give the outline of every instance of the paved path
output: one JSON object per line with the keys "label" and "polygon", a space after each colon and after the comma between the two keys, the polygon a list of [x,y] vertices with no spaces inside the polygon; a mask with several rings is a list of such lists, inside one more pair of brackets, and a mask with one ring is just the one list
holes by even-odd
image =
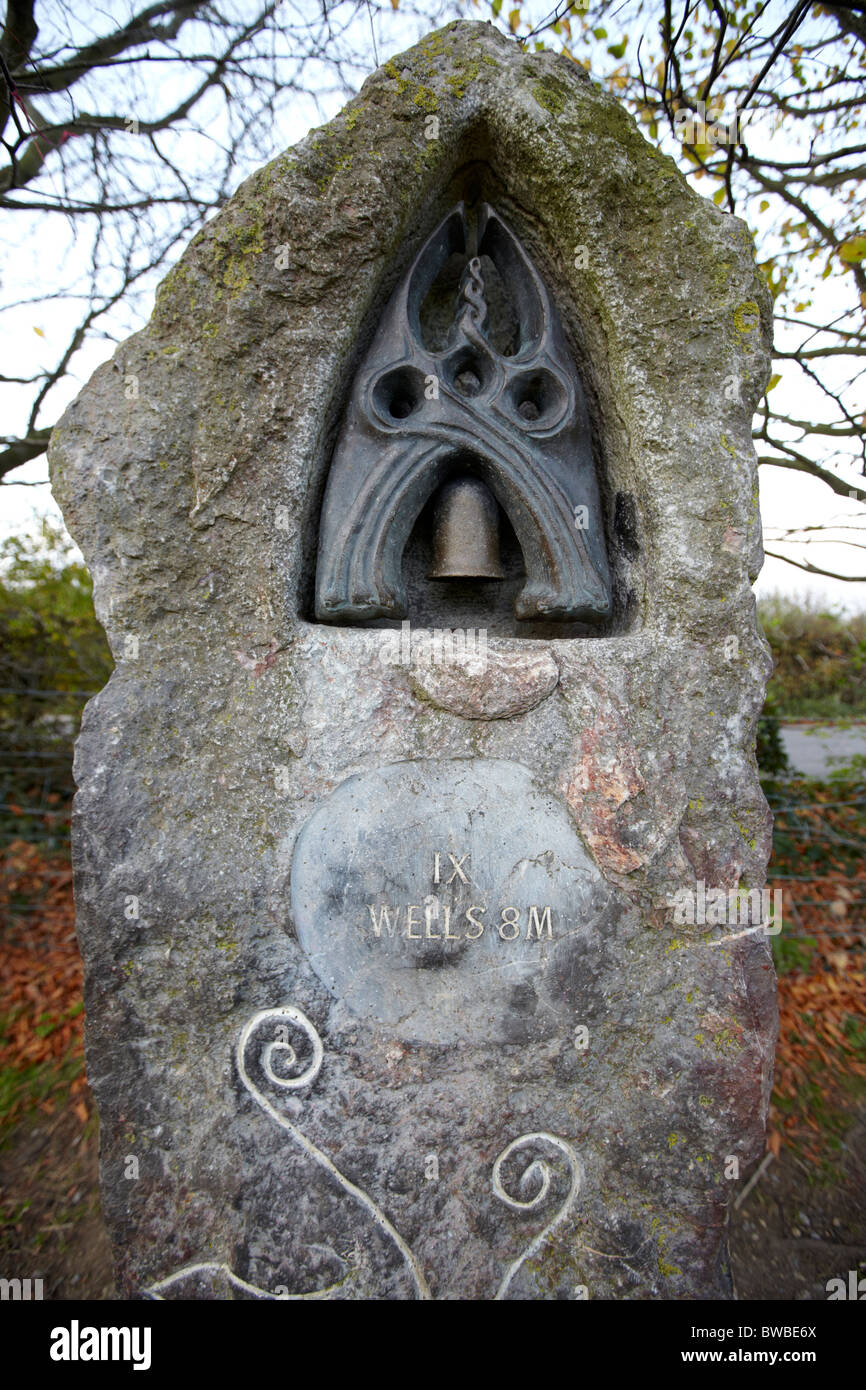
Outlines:
{"label": "paved path", "polygon": [[866,755],[866,724],[860,723],[847,728],[826,724],[781,724],[781,738],[793,771],[802,775],[821,778],[841,764],[838,760],[848,761],[856,754]]}

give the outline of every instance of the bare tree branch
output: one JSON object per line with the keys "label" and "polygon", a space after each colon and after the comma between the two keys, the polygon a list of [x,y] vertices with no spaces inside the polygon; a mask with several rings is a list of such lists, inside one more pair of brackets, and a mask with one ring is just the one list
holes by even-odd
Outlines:
{"label": "bare tree branch", "polygon": [[[1,309],[14,337],[41,302],[71,326],[47,366],[15,353],[0,384],[17,402],[29,391],[18,434],[0,442],[0,477],[43,451],[60,383],[78,368],[88,344],[137,327],[156,277],[201,223],[229,197],[240,178],[284,147],[281,124],[303,102],[310,114],[330,114],[334,101],[355,91],[372,64],[371,22],[381,45],[410,19],[428,29],[465,12],[464,0],[345,0],[162,0],[130,5],[122,22],[92,6],[83,25],[73,0],[8,0],[0,45],[0,217],[13,218],[5,242],[24,247],[43,223],[76,269],[47,276],[19,250]],[[700,189],[750,220],[774,300],[779,342],[774,356],[783,380],[753,426],[761,465],[804,473],[842,497],[866,501],[866,455],[860,374],[866,351],[866,265],[860,240],[866,221],[866,151],[862,131],[862,59],[866,43],[866,0],[815,7],[803,0],[781,7],[720,0],[589,0],[586,11],[571,0],[524,0],[517,10],[516,40],[557,43],[575,61],[581,44],[595,70]],[[717,111],[750,117],[727,139],[683,142],[681,115],[711,106]],[[497,7],[492,19],[509,35],[515,23],[509,7]],[[803,544],[807,531],[778,535],[776,549]],[[829,276],[836,296],[825,316],[820,288]],[[827,577],[832,573],[780,553],[787,563]],[[766,140],[775,125],[784,138]],[[478,0],[479,18],[491,0]]]}
{"label": "bare tree branch", "polygon": [[797,560],[787,555],[765,549],[765,554],[773,558],[812,574],[853,583],[861,583],[866,582],[866,575],[850,575],[824,569],[807,562]]}
{"label": "bare tree branch", "polygon": [[9,472],[45,452],[51,432],[51,427],[40,429],[22,438],[8,442],[5,448],[0,445],[0,477],[4,477]]}

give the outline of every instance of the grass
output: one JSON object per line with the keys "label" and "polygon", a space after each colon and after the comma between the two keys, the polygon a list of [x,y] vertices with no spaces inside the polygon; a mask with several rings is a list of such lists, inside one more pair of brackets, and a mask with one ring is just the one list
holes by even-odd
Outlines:
{"label": "grass", "polygon": [[846,719],[866,718],[866,613],[851,616],[806,597],[799,600],[776,593],[763,599],[758,604],[759,621],[773,652],[774,666],[768,693],[780,718]]}
{"label": "grass", "polygon": [[798,939],[786,938],[784,933],[771,939],[773,956],[777,972],[781,976],[794,972],[804,972],[808,970],[817,947],[817,940],[809,937]]}
{"label": "grass", "polygon": [[12,1132],[11,1123],[35,1109],[48,1105],[62,1108],[69,1101],[72,1085],[84,1075],[83,1057],[71,1050],[59,1061],[52,1059],[31,1063],[22,1067],[6,1066],[0,1068],[0,1149],[8,1145]]}

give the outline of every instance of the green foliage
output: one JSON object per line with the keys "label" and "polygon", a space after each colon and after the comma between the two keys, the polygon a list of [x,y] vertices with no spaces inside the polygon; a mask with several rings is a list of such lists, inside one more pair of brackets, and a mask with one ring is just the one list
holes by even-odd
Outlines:
{"label": "green foliage", "polygon": [[75,692],[99,690],[112,671],[112,661],[104,633],[94,616],[91,578],[84,564],[73,558],[70,539],[46,519],[35,536],[12,536],[0,545],[0,720],[4,726],[11,720],[17,725],[35,725],[45,713],[44,692],[55,692],[50,711],[55,715],[78,713],[79,701],[67,698]]}
{"label": "green foliage", "polygon": [[822,606],[812,598],[798,600],[776,594],[762,600],[758,606],[759,620],[772,651],[775,666],[768,691],[776,713],[782,717],[829,718],[854,718],[866,716],[866,614],[849,617]]}
{"label": "green foliage", "polygon": [[763,774],[775,777],[784,776],[789,770],[789,761],[782,742],[777,708],[771,695],[768,695],[758,726],[756,750],[759,768]]}
{"label": "green foliage", "polygon": [[770,938],[775,966],[778,974],[801,973],[808,971],[815,953],[818,948],[817,941],[810,937],[789,937],[783,932],[777,936]]}
{"label": "green foliage", "polygon": [[835,760],[828,759],[835,764],[829,774],[829,779],[831,783],[858,781],[866,782],[866,756],[858,753],[843,762],[836,764]]}
{"label": "green foliage", "polygon": [[843,1031],[855,1050],[859,1061],[866,1061],[866,1021],[862,1021],[849,1014],[843,1025]]}
{"label": "green foliage", "polygon": [[[10,1113],[22,1106],[29,1111],[53,1095],[60,1103],[69,1086],[82,1075],[82,1057],[71,1048],[69,1054],[59,1063],[53,1060],[45,1060],[19,1067],[5,1066],[0,1067],[0,1118],[5,1122]],[[4,1141],[11,1139],[11,1130],[4,1134]],[[0,1018],[0,1029],[4,1022]]]}
{"label": "green foliage", "polygon": [[[68,799],[73,789],[71,770],[72,748],[86,695],[101,689],[112,671],[112,662],[105,635],[94,615],[91,578],[85,566],[75,556],[71,541],[60,529],[45,520],[36,536],[13,536],[0,545],[0,795],[2,827],[8,839],[20,834],[30,839],[35,831],[52,825],[58,804]],[[37,805],[46,815],[41,823],[33,819]]]}

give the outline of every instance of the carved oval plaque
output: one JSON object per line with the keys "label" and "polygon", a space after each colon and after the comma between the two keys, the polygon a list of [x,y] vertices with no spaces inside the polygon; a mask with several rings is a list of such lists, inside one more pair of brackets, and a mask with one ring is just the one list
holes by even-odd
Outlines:
{"label": "carved oval plaque", "polygon": [[573,1016],[580,994],[578,961],[588,933],[608,903],[610,891],[582,845],[566,808],[534,782],[527,768],[507,760],[441,760],[400,762],[347,780],[321,804],[299,834],[292,863],[291,902],[298,937],[321,981],[359,1017],[387,1025],[402,1039],[434,1043],[512,1041],[548,1036]]}

